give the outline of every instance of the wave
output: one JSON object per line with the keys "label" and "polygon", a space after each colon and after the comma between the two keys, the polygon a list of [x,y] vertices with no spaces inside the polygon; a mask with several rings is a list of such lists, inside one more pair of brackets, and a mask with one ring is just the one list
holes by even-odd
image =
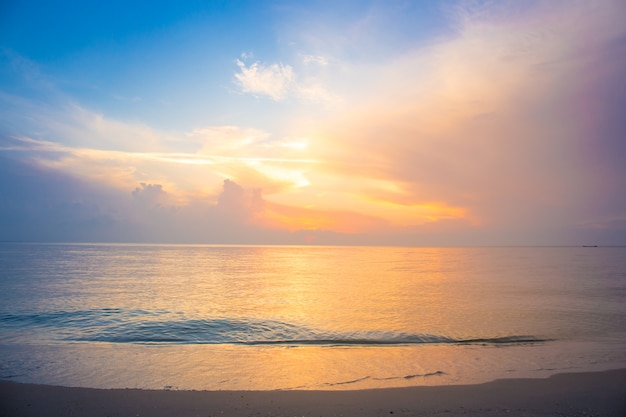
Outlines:
{"label": "wave", "polygon": [[329,386],[333,386],[353,384],[368,380],[381,381],[387,381],[403,379],[407,380],[411,379],[420,378],[429,378],[429,377],[446,375],[446,373],[442,371],[437,371],[421,374],[415,374],[403,376],[385,377],[375,377],[367,376],[359,378],[352,380],[336,382],[328,382],[323,385]]}
{"label": "wave", "polygon": [[549,341],[530,335],[515,335],[468,338],[458,338],[442,335],[388,331],[373,331],[361,330],[352,332],[319,330],[280,321],[248,318],[226,318],[190,319],[178,314],[162,311],[126,310],[116,309],[93,310],[28,314],[0,314],[0,329],[7,333],[17,330],[28,331],[46,335],[53,340],[71,342],[94,342],[148,344],[227,344],[250,345],[278,345],[295,346],[302,345],[331,346],[386,346],[434,344],[457,345],[513,345],[539,343]]}

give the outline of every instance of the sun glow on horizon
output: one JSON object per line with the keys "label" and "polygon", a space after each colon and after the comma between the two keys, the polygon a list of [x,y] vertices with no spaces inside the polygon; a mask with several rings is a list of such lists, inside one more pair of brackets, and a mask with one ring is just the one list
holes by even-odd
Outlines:
{"label": "sun glow on horizon", "polygon": [[[624,49],[626,9],[619,1],[542,0],[522,5],[513,0],[493,2],[445,0],[436,8],[416,1],[384,7],[364,1],[344,5],[341,12],[315,4],[273,8],[255,1],[225,6],[220,13],[209,3],[193,19],[174,13],[157,24],[144,14],[133,31],[86,33],[81,38],[59,37],[52,20],[33,24],[33,11],[21,4],[14,7],[20,23],[8,19],[0,54],[0,170],[4,177],[5,218],[23,218],[4,239],[24,239],[21,230],[33,230],[31,239],[128,240],[147,235],[146,240],[292,242],[302,237],[298,232],[324,231],[329,243],[351,241],[342,235],[373,235],[372,242],[419,242],[434,235],[469,243],[481,232],[486,241],[571,242],[578,235],[610,237],[612,228],[624,229],[623,178],[624,129],[621,112],[626,99],[619,88],[626,70]],[[81,19],[91,18],[82,10],[76,10]],[[26,33],[47,33],[51,37],[30,36]]]}

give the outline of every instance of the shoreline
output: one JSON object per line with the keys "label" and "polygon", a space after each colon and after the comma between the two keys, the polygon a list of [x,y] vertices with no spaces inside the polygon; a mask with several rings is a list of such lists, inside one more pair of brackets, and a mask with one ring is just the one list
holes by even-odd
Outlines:
{"label": "shoreline", "polygon": [[502,379],[475,385],[427,386],[337,391],[187,391],[75,388],[0,381],[0,415],[18,417],[67,415],[76,416],[152,416],[156,417],[175,416],[344,416],[469,416],[595,416],[626,417],[626,368],[608,371],[556,374],[544,379]]}

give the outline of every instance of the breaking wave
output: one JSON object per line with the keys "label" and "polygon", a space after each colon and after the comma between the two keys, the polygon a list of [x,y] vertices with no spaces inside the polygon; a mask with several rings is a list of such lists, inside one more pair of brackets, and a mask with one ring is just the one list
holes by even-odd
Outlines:
{"label": "breaking wave", "polygon": [[148,344],[215,344],[270,345],[369,346],[410,345],[433,344],[458,345],[478,344],[483,345],[513,345],[539,343],[549,341],[529,335],[513,335],[489,337],[461,338],[432,334],[358,330],[353,332],[320,330],[281,321],[249,318],[190,318],[164,311],[155,311],[111,309],[81,311],[51,312],[40,314],[0,314],[0,327],[7,337],[14,331],[39,333],[39,338],[60,342],[94,342]]}

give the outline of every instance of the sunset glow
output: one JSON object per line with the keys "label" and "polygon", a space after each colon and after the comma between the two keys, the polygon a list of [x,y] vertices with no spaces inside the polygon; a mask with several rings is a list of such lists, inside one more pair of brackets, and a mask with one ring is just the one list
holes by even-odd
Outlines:
{"label": "sunset glow", "polygon": [[621,1],[480,2],[448,1],[393,3],[364,1],[342,5],[340,12],[323,3],[244,2],[237,5],[176,6],[145,14],[138,8],[118,13],[123,4],[58,6],[72,14],[47,18],[45,7],[17,2],[2,10],[0,85],[1,240],[240,243],[411,244],[417,245],[626,243],[626,169],[620,156],[626,152],[623,110],[626,100],[623,78],[626,73],[626,6]]}

